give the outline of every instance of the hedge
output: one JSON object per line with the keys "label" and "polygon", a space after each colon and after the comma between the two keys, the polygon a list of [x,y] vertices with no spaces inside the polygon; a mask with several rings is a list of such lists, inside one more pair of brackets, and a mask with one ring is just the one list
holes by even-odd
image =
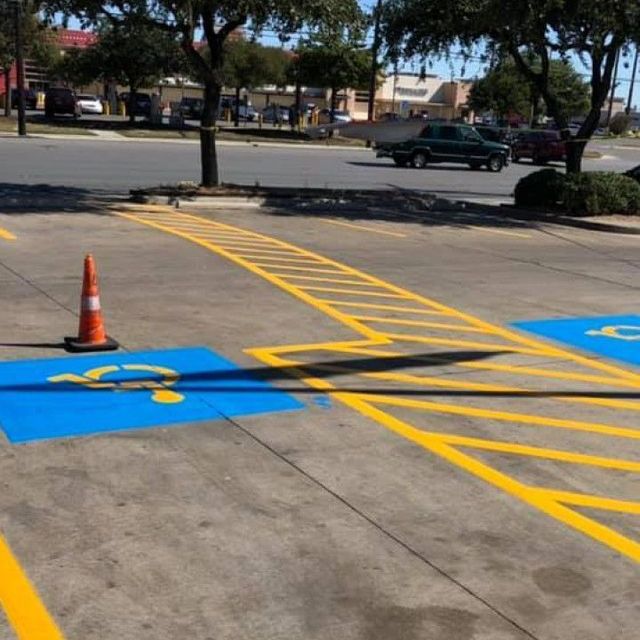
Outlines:
{"label": "hedge", "polygon": [[640,184],[631,178],[618,173],[608,172],[588,172],[566,175],[551,169],[546,169],[530,174],[519,181],[515,190],[516,205],[524,207],[540,207],[563,210],[571,215],[640,214]]}

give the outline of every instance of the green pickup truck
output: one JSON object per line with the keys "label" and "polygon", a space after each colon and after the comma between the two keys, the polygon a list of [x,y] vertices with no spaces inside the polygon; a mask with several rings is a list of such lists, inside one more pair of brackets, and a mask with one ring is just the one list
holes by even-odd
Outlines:
{"label": "green pickup truck", "polygon": [[485,166],[492,172],[500,172],[510,162],[510,149],[508,145],[485,140],[473,127],[467,125],[439,124],[433,123],[424,127],[418,136],[407,141],[380,148],[377,153],[377,157],[391,157],[398,166],[411,166],[415,168],[424,168],[427,164],[443,162],[466,164],[475,169]]}

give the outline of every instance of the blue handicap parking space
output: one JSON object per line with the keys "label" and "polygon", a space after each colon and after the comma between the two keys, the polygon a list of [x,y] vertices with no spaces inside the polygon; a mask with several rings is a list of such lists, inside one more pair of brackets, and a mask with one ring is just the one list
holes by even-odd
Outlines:
{"label": "blue handicap parking space", "polygon": [[589,351],[593,353],[635,365],[640,366],[640,315],[620,315],[614,316],[557,319],[515,322],[513,326],[553,340]]}
{"label": "blue handicap parking space", "polygon": [[11,443],[18,443],[63,437],[69,437],[237,416],[299,409],[303,406],[291,396],[260,380],[207,348],[183,348],[168,350],[8,362],[0,363],[0,425]]}

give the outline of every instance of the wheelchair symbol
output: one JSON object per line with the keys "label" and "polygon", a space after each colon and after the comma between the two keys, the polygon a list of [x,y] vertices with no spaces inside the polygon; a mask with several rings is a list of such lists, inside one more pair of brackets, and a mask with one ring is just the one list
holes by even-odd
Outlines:
{"label": "wheelchair symbol", "polygon": [[640,326],[628,325],[611,325],[609,326],[605,326],[598,330],[590,330],[586,332],[586,335],[593,336],[600,336],[618,339],[628,341],[640,341]]}
{"label": "wheelchair symbol", "polygon": [[[112,365],[95,368],[87,371],[81,375],[70,373],[62,374],[50,377],[46,380],[53,383],[61,383],[68,382],[81,385],[88,389],[99,390],[111,389],[116,392],[136,390],[149,390],[151,394],[151,401],[162,404],[173,404],[182,402],[186,397],[168,388],[178,383],[180,376],[177,371],[164,367],[141,364],[121,365],[123,366]],[[102,381],[103,377],[121,371],[136,371],[154,374],[160,378],[152,377],[144,379],[113,381]]]}

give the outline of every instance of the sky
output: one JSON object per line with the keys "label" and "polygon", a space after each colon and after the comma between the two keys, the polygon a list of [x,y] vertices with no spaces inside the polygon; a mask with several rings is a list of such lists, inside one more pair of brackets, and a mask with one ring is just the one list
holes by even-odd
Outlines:
{"label": "sky", "polygon": [[[471,79],[485,75],[486,64],[476,58],[465,62],[460,55],[455,55],[449,60],[434,58],[429,60],[426,71],[429,74],[434,74],[450,80],[463,78]],[[633,54],[630,58],[621,60],[615,95],[626,100],[629,92]],[[419,73],[421,68],[421,62],[417,60],[408,60],[399,65],[399,71]],[[274,32],[266,31],[261,36],[260,40],[263,44],[273,46],[282,46],[280,40]],[[574,55],[572,62],[575,69],[584,76],[585,81],[589,80],[590,70],[584,66],[578,57]],[[640,106],[640,68],[636,77],[636,84],[633,103]],[[370,13],[375,5],[376,0],[358,0],[359,4],[363,10]],[[290,49],[306,34],[298,34],[293,36],[283,46]],[[77,21],[73,20],[69,23],[69,28],[79,28]],[[368,34],[367,42],[370,46],[372,40],[372,35]]]}

